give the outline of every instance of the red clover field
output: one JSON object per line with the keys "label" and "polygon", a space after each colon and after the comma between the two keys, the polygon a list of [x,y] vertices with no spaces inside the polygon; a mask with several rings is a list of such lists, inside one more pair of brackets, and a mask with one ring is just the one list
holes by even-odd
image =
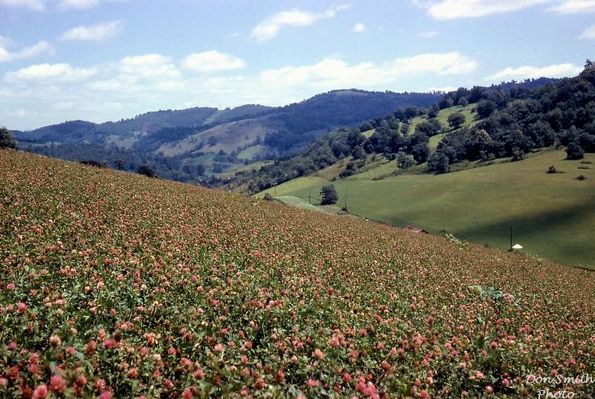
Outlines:
{"label": "red clover field", "polygon": [[10,151],[0,152],[0,398],[120,398],[287,397],[430,398],[551,397],[593,398],[595,363],[595,275],[588,271],[440,237],[422,236],[363,220],[308,211],[238,195]]}

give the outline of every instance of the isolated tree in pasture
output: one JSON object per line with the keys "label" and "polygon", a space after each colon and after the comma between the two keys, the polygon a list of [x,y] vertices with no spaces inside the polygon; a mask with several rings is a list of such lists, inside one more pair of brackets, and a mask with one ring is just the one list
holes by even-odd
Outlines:
{"label": "isolated tree in pasture", "polygon": [[321,204],[322,205],[329,205],[336,204],[338,200],[338,194],[334,186],[332,185],[329,185],[322,187],[321,192],[322,197]]}
{"label": "isolated tree in pasture", "polygon": [[0,127],[0,148],[7,148],[16,149],[16,142],[14,138],[10,132],[4,127]]}
{"label": "isolated tree in pasture", "polygon": [[461,113],[457,112],[450,115],[447,120],[449,125],[452,129],[457,129],[464,125],[464,124],[466,120],[465,116]]}
{"label": "isolated tree in pasture", "polygon": [[584,151],[582,147],[576,143],[574,142],[570,142],[567,147],[566,151],[567,155],[567,159],[571,160],[575,160],[582,159],[584,155]]}

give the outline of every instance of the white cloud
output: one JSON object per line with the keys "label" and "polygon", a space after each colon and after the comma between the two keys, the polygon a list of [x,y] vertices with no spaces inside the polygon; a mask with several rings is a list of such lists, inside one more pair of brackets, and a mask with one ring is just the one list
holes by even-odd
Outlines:
{"label": "white cloud", "polygon": [[564,14],[571,14],[584,13],[595,12],[595,0],[564,0],[559,4],[549,9],[549,11]]}
{"label": "white cloud", "polygon": [[584,30],[583,32],[579,38],[583,39],[587,39],[591,40],[595,39],[595,25],[593,25]]}
{"label": "white cloud", "polygon": [[339,59],[333,58],[327,58],[313,65],[294,67],[287,67],[263,71],[261,75],[262,81],[272,87],[277,88],[306,85],[320,89],[331,89],[351,87],[362,87],[366,88],[387,86],[402,79],[423,75],[437,75],[441,76],[465,74],[475,71],[478,65],[475,61],[456,52],[450,53],[432,53],[395,59],[379,65],[369,62],[351,65]]}
{"label": "white cloud", "polygon": [[[34,57],[45,54],[54,54],[54,48],[48,41],[42,40],[32,46],[24,48],[16,52],[12,52],[3,47],[0,41],[0,62],[8,62],[13,60],[33,58]],[[10,46],[12,42],[5,38],[2,38],[5,43]]]}
{"label": "white cloud", "polygon": [[358,23],[356,23],[353,28],[353,32],[358,33],[362,33],[366,31],[367,30],[365,24],[360,22]]}
{"label": "white cloud", "polygon": [[426,30],[428,31],[424,31],[417,34],[418,37],[425,38],[432,38],[437,36],[441,33],[439,31],[433,30]]}
{"label": "white cloud", "polygon": [[0,47],[0,62],[6,62],[11,60],[12,58],[12,56],[10,52],[2,47]]}
{"label": "white cloud", "polygon": [[54,54],[54,49],[52,45],[48,42],[43,40],[32,46],[24,48],[18,52],[15,56],[15,58],[23,59],[24,58],[31,58],[39,55],[46,54]]}
{"label": "white cloud", "polygon": [[276,37],[282,28],[287,26],[292,27],[302,27],[311,25],[315,22],[322,19],[333,19],[339,12],[350,8],[350,4],[343,4],[341,5],[334,5],[330,7],[325,11],[320,13],[316,13],[297,9],[283,11],[262,21],[254,27],[251,33],[251,37],[259,41],[267,41]]}
{"label": "white cloud", "polygon": [[543,77],[558,78],[577,75],[582,69],[581,67],[568,63],[563,64],[555,64],[543,67],[525,66],[514,68],[509,67],[485,78],[486,81],[499,82],[513,80],[520,80]]}
{"label": "white cloud", "polygon": [[[182,66],[187,57],[178,60],[159,54],[148,54],[128,57],[89,68],[81,68],[65,64],[48,64],[34,65],[5,75],[1,86],[12,93],[10,101],[0,95],[0,118],[14,128],[30,128],[70,119],[84,119],[93,121],[114,120],[155,109],[180,108],[191,106],[213,106],[224,107],[252,103],[271,105],[283,105],[310,97],[323,91],[353,87],[372,90],[416,91],[446,85],[458,86],[467,75],[477,69],[477,64],[473,59],[458,53],[419,54],[380,62],[349,62],[332,56],[311,64],[280,67],[256,73],[196,74]],[[34,110],[39,113],[33,118],[18,118],[13,111],[19,108]],[[197,63],[201,69],[211,64]]]}
{"label": "white cloud", "polygon": [[109,2],[123,2],[129,0],[60,0],[58,6],[59,8],[68,10],[71,9],[91,9],[96,7],[104,3]]}
{"label": "white cloud", "polygon": [[42,11],[46,9],[44,2],[41,0],[0,0],[0,7],[12,7],[16,8],[19,7],[26,8],[37,11]]}
{"label": "white cloud", "polygon": [[124,57],[120,62],[118,67],[119,71],[130,79],[135,81],[140,79],[155,78],[176,78],[180,76],[180,73],[170,58],[159,54],[147,54],[145,55]]}
{"label": "white cloud", "polygon": [[115,63],[110,64],[102,68],[104,72],[100,78],[87,84],[87,88],[92,92],[104,92],[117,97],[126,96],[141,98],[145,101],[149,98],[162,96],[168,93],[181,92],[188,87],[188,81],[177,67],[171,58],[160,54],[147,54],[136,56],[128,56]]}
{"label": "white cloud", "polygon": [[99,3],[99,0],[62,0],[60,3],[60,7],[68,9],[88,9],[96,7]]}
{"label": "white cloud", "polygon": [[401,58],[397,59],[392,62],[392,70],[402,75],[412,75],[428,73],[435,74],[443,76],[465,74],[473,72],[477,69],[478,63],[470,58],[457,52],[450,52],[448,53],[433,53],[423,54],[411,57]]}
{"label": "white cloud", "polygon": [[103,41],[114,37],[121,32],[122,25],[122,21],[109,21],[111,22],[106,22],[88,26],[78,26],[67,31],[62,34],[61,39],[69,41],[77,40],[92,41]]}
{"label": "white cloud", "polygon": [[37,64],[12,72],[7,73],[4,78],[5,81],[13,83],[24,82],[73,82],[83,80],[95,75],[97,71],[92,68],[74,68],[68,64],[49,64]]}
{"label": "white cloud", "polygon": [[595,0],[412,0],[414,4],[426,9],[428,14],[433,18],[439,20],[451,20],[461,18],[481,17],[489,15],[506,13],[520,10],[541,4],[556,3],[547,10],[551,12],[563,14],[574,14],[595,12]]}
{"label": "white cloud", "polygon": [[479,17],[516,11],[539,4],[551,2],[553,0],[428,0],[414,0],[414,3],[426,9],[428,14],[433,18],[439,20],[451,20],[461,18]]}
{"label": "white cloud", "polygon": [[15,116],[19,117],[20,118],[29,118],[34,117],[38,114],[37,113],[36,111],[31,111],[23,108],[19,108],[15,110],[14,109]]}
{"label": "white cloud", "polygon": [[213,50],[199,53],[194,53],[186,57],[182,62],[182,66],[187,69],[198,72],[210,72],[231,70],[240,69],[246,66],[245,61],[238,57]]}
{"label": "white cloud", "polygon": [[91,9],[105,2],[109,1],[113,2],[118,1],[127,1],[125,0],[0,0],[0,8],[4,7],[9,8],[25,8],[36,11],[43,11],[47,9],[56,7],[63,10],[78,9]]}
{"label": "white cloud", "polygon": [[450,92],[455,91],[459,88],[458,87],[452,86],[446,86],[442,87],[432,87],[428,89],[429,91],[434,92],[442,92],[446,93]]}

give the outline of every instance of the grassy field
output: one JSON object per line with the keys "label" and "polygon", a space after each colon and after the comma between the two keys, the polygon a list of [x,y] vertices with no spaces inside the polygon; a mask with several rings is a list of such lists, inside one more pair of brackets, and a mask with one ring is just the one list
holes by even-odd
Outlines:
{"label": "grassy field", "polygon": [[313,174],[314,177],[320,177],[326,180],[331,180],[336,177],[344,170],[346,166],[352,159],[352,157],[347,157],[325,168],[318,171]]}
{"label": "grassy field", "polygon": [[465,117],[465,124],[463,125],[468,127],[473,125],[477,122],[475,112],[476,104],[471,104],[466,106],[455,106],[439,111],[437,119],[445,128],[449,129],[448,121],[448,117],[454,113],[458,112],[462,113]]}
{"label": "grassy field", "polygon": [[430,137],[429,142],[429,146],[431,151],[433,152],[437,149],[438,145],[442,139],[445,135],[445,133],[441,133],[434,136]]}
{"label": "grassy field", "polygon": [[[548,384],[528,384],[527,375],[579,375],[595,367],[595,279],[592,272],[569,268],[560,274],[560,265],[439,237],[416,235],[378,223],[305,210],[234,194],[55,160],[24,153],[0,151],[0,398],[240,398],[340,398],[533,397]],[[563,387],[577,397],[588,397],[591,385],[569,384]]]}
{"label": "grassy field", "polygon": [[[475,107],[477,107],[473,104],[470,104],[466,106],[455,106],[441,110],[439,112],[436,118],[440,123],[445,131],[451,130],[448,124],[448,117],[452,114],[457,112],[461,112],[465,117],[465,124],[462,126],[471,126],[478,122],[476,120]],[[419,116],[412,119],[410,123],[410,132],[414,132],[417,125],[423,121],[427,120],[427,116]]]}
{"label": "grassy field", "polygon": [[313,205],[309,203],[305,200],[298,197],[292,196],[281,196],[274,198],[278,201],[284,204],[292,206],[297,208],[316,211],[324,212],[323,208],[318,206]]}
{"label": "grassy field", "polygon": [[263,167],[271,164],[273,161],[256,161],[250,163],[246,165],[239,165],[229,168],[231,169],[226,170],[222,173],[218,174],[218,177],[223,179],[231,177],[238,172],[248,172],[258,170]]}
{"label": "grassy field", "polygon": [[265,146],[261,145],[254,145],[247,148],[240,152],[237,156],[238,159],[243,160],[251,160],[262,153],[266,148]]}
{"label": "grassy field", "polygon": [[362,135],[367,138],[369,138],[374,134],[375,130],[376,129],[372,129],[368,130],[364,132],[362,132]]}
{"label": "grassy field", "polygon": [[[592,242],[595,235],[595,165],[583,164],[579,161],[566,161],[562,151],[546,151],[517,163],[508,162],[441,175],[404,175],[378,180],[366,177],[366,173],[334,182],[339,194],[341,206],[347,203],[350,213],[398,226],[418,225],[436,234],[448,232],[460,238],[504,249],[509,248],[509,232],[512,225],[514,242],[523,245],[525,253],[554,260],[566,264],[595,268],[595,247]],[[276,187],[277,195],[291,195],[306,199],[329,182],[323,179],[306,177]],[[551,164],[563,173],[553,174],[545,173]],[[595,154],[587,154],[585,159],[595,163]],[[587,178],[581,182],[575,178],[582,174]]]}
{"label": "grassy field", "polygon": [[[228,154],[240,148],[244,148],[251,143],[260,137],[264,137],[267,132],[266,125],[261,118],[255,118],[225,123],[189,136],[180,141],[164,144],[157,150],[167,156],[174,156],[196,151],[217,154],[220,150]],[[215,145],[208,145],[209,139],[215,139]],[[242,134],[237,133],[242,130]]]}
{"label": "grassy field", "polygon": [[370,161],[363,167],[359,170],[357,174],[350,177],[351,180],[362,179],[366,179],[371,180],[384,178],[389,176],[395,174],[398,169],[396,160],[390,161],[383,157],[377,156],[375,161]]}

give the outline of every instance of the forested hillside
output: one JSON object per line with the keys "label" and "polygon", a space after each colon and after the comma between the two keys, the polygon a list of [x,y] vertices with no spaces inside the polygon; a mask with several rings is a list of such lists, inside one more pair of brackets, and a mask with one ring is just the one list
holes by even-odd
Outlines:
{"label": "forested hillside", "polygon": [[20,148],[42,154],[70,160],[91,161],[115,168],[132,171],[143,165],[150,167],[161,177],[177,180],[199,182],[203,184],[216,184],[220,174],[241,168],[245,165],[263,160],[273,160],[293,154],[302,150],[314,140],[337,127],[357,125],[373,117],[381,117],[397,108],[411,106],[426,107],[438,102],[443,93],[411,93],[369,92],[358,90],[339,90],[318,95],[310,99],[282,107],[267,107],[259,105],[246,105],[232,109],[198,108],[177,111],[171,110],[151,112],[129,119],[98,124],[82,121],[71,121],[26,132],[13,132],[19,142]]}
{"label": "forested hillside", "polygon": [[463,128],[445,136],[441,141],[436,152],[428,161],[428,171],[440,173],[449,172],[449,165],[465,160],[471,161],[510,157],[514,160],[520,160],[528,153],[535,150],[556,145],[565,146],[568,159],[579,159],[583,157],[584,152],[595,152],[595,65],[588,60],[583,71],[578,77],[562,80],[556,84],[549,84],[539,89],[502,98],[481,93],[460,91],[448,95],[446,99],[459,102],[466,100],[470,102],[477,100],[477,115],[483,119],[472,128]]}
{"label": "forested hillside", "polygon": [[511,157],[514,161],[523,159],[529,152],[553,146],[564,146],[570,159],[580,159],[584,152],[595,152],[595,67],[591,61],[587,61],[584,71],[576,77],[553,81],[527,82],[525,86],[506,84],[488,87],[461,88],[444,96],[437,105],[426,109],[411,107],[397,110],[384,118],[370,120],[357,128],[344,128],[320,139],[305,152],[249,173],[240,173],[227,186],[254,193],[300,176],[308,175],[345,158],[352,159],[344,176],[355,173],[357,169],[365,165],[367,157],[372,154],[381,155],[391,160],[396,158],[399,169],[403,171],[420,164],[422,170],[429,173],[445,173],[460,162],[489,162],[497,158]]}

